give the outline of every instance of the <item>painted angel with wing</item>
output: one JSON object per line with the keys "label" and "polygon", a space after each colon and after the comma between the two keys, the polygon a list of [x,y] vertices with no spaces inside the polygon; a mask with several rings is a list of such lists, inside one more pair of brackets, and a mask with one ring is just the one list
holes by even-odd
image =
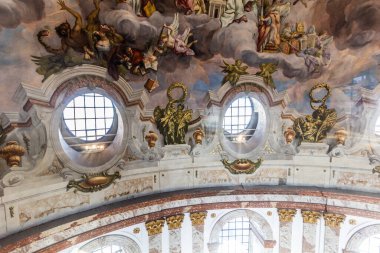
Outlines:
{"label": "painted angel with wing", "polygon": [[172,49],[176,54],[187,55],[191,56],[196,54],[194,52],[190,47],[197,41],[193,41],[189,43],[189,39],[192,35],[190,31],[190,28],[186,28],[182,34],[179,34],[179,15],[177,12],[174,16],[173,22],[169,25],[164,24],[161,32],[158,45],[159,45],[159,49],[163,52],[168,48]]}

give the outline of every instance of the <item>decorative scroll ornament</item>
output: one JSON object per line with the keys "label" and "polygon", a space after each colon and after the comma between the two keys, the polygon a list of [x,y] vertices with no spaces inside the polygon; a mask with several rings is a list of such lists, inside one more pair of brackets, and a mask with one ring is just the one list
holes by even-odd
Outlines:
{"label": "decorative scroll ornament", "polygon": [[157,235],[158,234],[162,233],[162,229],[164,225],[165,221],[164,219],[157,219],[159,220],[150,221],[145,223],[146,228],[149,236]]}
{"label": "decorative scroll ornament", "polygon": [[325,213],[323,216],[325,221],[325,225],[330,227],[333,228],[340,228],[341,223],[343,223],[346,217],[346,216],[341,214]]}
{"label": "decorative scroll ornament", "polygon": [[278,209],[278,213],[280,222],[293,222],[293,219],[297,211],[298,210],[292,209]]}
{"label": "decorative scroll ornament", "polygon": [[255,162],[254,162],[248,159],[238,159],[230,163],[229,161],[225,159],[221,160],[224,166],[233,174],[251,174],[255,172],[260,166],[262,163],[263,159],[261,158],[260,158]]}
{"label": "decorative scroll ornament", "polygon": [[[187,88],[181,83],[174,83],[169,86],[167,92],[167,96],[169,101],[165,109],[163,109],[158,106],[154,109],[154,117],[156,125],[160,132],[164,137],[164,145],[181,144],[185,144],[185,134],[187,133],[189,124],[192,118],[192,109],[185,109],[184,102],[188,94]],[[177,88],[182,89],[182,96],[178,99],[174,99],[172,95],[172,91]]]}
{"label": "decorative scroll ornament", "polygon": [[[324,83],[316,84],[309,92],[310,101],[310,105],[314,112],[310,115],[306,115],[306,118],[300,117],[295,119],[294,123],[293,128],[297,135],[302,141],[309,142],[319,142],[325,138],[326,138],[327,132],[336,124],[337,120],[337,114],[335,109],[328,109],[326,105],[326,101],[330,95],[330,89],[328,85]],[[316,99],[312,93],[317,89],[325,89],[327,93],[322,99]],[[314,103],[320,103],[320,106],[315,106]]]}
{"label": "decorative scroll ornament", "polygon": [[6,145],[0,148],[0,158],[2,158],[6,160],[8,166],[12,167],[16,167],[20,166],[21,162],[21,157],[25,154],[26,150],[23,146],[19,145],[17,141],[10,141],[6,143]]}
{"label": "decorative scroll ornament", "polygon": [[204,220],[205,220],[207,216],[207,212],[196,212],[194,213],[190,213],[190,219],[192,223],[192,226],[195,226],[204,225]]}
{"label": "decorative scroll ornament", "polygon": [[303,222],[306,223],[316,224],[320,217],[321,217],[321,213],[313,211],[302,211]]}
{"label": "decorative scroll ornament", "polygon": [[181,228],[182,223],[184,218],[184,216],[182,213],[181,215],[177,215],[171,216],[166,218],[166,221],[168,225],[169,230],[172,230]]}
{"label": "decorative scroll ornament", "polygon": [[115,172],[115,173],[111,175],[106,172],[102,172],[102,173],[91,175],[92,176],[87,175],[83,175],[83,178],[80,180],[70,180],[66,188],[68,190],[75,187],[75,191],[80,190],[78,191],[85,192],[94,192],[99,191],[106,188],[112,184],[116,179],[120,179],[121,177],[119,172]]}

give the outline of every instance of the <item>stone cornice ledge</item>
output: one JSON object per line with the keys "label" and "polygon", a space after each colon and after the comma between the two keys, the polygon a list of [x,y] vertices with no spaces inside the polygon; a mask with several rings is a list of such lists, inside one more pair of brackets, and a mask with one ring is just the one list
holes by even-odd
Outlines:
{"label": "stone cornice ledge", "polygon": [[130,102],[141,100],[144,107],[148,103],[149,99],[148,95],[144,89],[134,90],[132,88],[128,83],[128,82],[121,78],[117,81],[112,80],[112,78],[107,74],[107,70],[105,68],[98,66],[86,64],[69,68],[68,68],[57,74],[51,75],[48,79],[43,82],[41,87],[39,87],[23,83],[20,84],[12,100],[24,106],[28,100],[33,100],[48,103],[50,102],[51,98],[58,87],[62,84],[71,79],[79,76],[88,75],[100,77],[105,79],[110,82],[114,83],[116,85],[125,93],[127,97]]}
{"label": "stone cornice ledge", "polygon": [[293,187],[259,187],[251,188],[235,187],[233,188],[210,188],[166,193],[164,197],[160,194],[120,202],[73,215],[43,225],[0,240],[1,252],[55,252],[103,234],[131,225],[179,213],[197,211],[203,211],[215,209],[236,208],[293,208],[319,211],[336,212],[373,218],[380,219],[380,205],[377,204],[377,208],[367,208],[368,203],[380,203],[380,196],[361,193],[349,193],[341,191],[327,190],[317,188]]}

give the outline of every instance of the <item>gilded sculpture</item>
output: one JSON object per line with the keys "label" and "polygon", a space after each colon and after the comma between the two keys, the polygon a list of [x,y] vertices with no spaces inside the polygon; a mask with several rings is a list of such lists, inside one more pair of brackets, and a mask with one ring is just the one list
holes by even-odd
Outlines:
{"label": "gilded sculpture", "polygon": [[234,64],[229,64],[224,61],[223,62],[225,66],[221,66],[222,70],[223,73],[227,73],[227,75],[223,78],[222,85],[228,82],[233,86],[235,86],[239,80],[241,75],[243,75],[250,74],[246,71],[248,67],[248,66],[244,64],[243,63],[242,61],[238,59],[237,61],[236,59]]}
{"label": "gilded sculpture", "polygon": [[[192,118],[192,109],[185,109],[184,103],[186,98],[188,94],[187,88],[181,83],[174,83],[169,86],[167,92],[167,96],[169,101],[164,110],[158,106],[154,110],[154,119],[158,129],[164,137],[164,145],[185,144],[185,134],[187,133],[189,124]],[[177,88],[182,89],[182,96],[178,99],[173,99],[172,91]]]}
{"label": "gilded sculpture", "polygon": [[[337,114],[335,109],[328,109],[326,105],[326,101],[330,95],[330,89],[328,85],[324,83],[316,84],[309,92],[310,102],[310,106],[314,111],[311,115],[307,115],[304,117],[300,117],[295,120],[293,126],[294,131],[296,132],[296,136],[302,141],[315,143],[321,141],[326,138],[327,132],[330,131],[337,121]],[[325,89],[327,93],[323,97],[322,99],[318,99],[314,97],[313,92],[318,89]],[[319,106],[314,105],[315,103],[319,103]]]}
{"label": "gilded sculpture", "polygon": [[264,83],[274,89],[276,89],[276,87],[272,77],[272,74],[277,71],[277,69],[278,65],[273,63],[262,63],[264,64],[260,64],[260,71],[255,74],[255,75],[260,76],[263,78]]}

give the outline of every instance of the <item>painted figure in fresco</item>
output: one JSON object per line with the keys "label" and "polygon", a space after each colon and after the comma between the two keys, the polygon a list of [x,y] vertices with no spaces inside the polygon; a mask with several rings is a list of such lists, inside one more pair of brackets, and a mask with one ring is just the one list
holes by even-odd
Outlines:
{"label": "painted figure in fresco", "polygon": [[197,42],[197,41],[188,42],[190,36],[193,36],[190,32],[190,28],[186,28],[184,32],[181,34],[178,33],[179,25],[179,17],[177,12],[174,17],[173,21],[170,26],[164,24],[161,32],[158,44],[158,49],[160,53],[164,53],[167,49],[171,49],[177,54],[185,55],[190,56],[195,55],[194,51],[190,48],[193,44]]}
{"label": "painted figure in fresco", "polygon": [[331,60],[331,56],[329,51],[328,46],[333,40],[333,36],[330,36],[325,32],[316,37],[315,47],[309,47],[297,54],[299,56],[304,58],[305,60],[305,64],[307,67],[309,72],[312,73],[320,73],[322,69],[322,67],[328,66],[330,64]]}
{"label": "painted figure in fresco", "polygon": [[249,12],[252,10],[252,5],[254,1],[252,0],[227,0],[226,8],[222,15],[220,19],[223,28],[234,22],[239,23],[243,22],[247,22],[248,20],[245,14],[244,15],[244,11]]}
{"label": "painted figure in fresco", "polygon": [[195,0],[175,0],[176,7],[180,10],[183,10],[187,16],[193,13],[194,1]]}
{"label": "painted figure in fresco", "polygon": [[118,34],[114,28],[110,26],[106,25],[100,25],[100,26],[99,30],[93,32],[93,35],[94,47],[96,55],[99,60],[108,61],[111,55],[112,48],[119,46],[124,42],[124,39],[122,35]]}
{"label": "painted figure in fresco", "polygon": [[[158,106],[154,110],[154,117],[157,127],[162,135],[164,136],[164,145],[179,144],[185,144],[185,136],[188,130],[188,126],[192,118],[192,109],[184,109],[184,101],[188,94],[187,89],[183,84],[179,83],[172,83],[167,90],[167,94],[169,101],[164,110]],[[172,90],[176,88],[180,88],[183,92],[182,96],[178,99],[174,99],[171,94]]]}
{"label": "painted figure in fresco", "polygon": [[207,10],[206,11],[206,6],[204,0],[194,0],[193,8],[193,12],[196,14],[205,14]]}
{"label": "painted figure in fresco", "polygon": [[48,36],[49,32],[45,30],[40,31],[37,35],[39,41],[49,53],[56,54],[65,54],[69,48],[70,48],[77,52],[83,53],[84,59],[89,59],[94,56],[93,45],[91,40],[92,32],[98,29],[100,24],[98,17],[100,9],[99,6],[99,0],[93,0],[95,8],[89,15],[86,20],[88,25],[84,26],[82,17],[79,13],[68,7],[63,0],[58,0],[58,3],[61,8],[61,10],[65,10],[75,17],[75,23],[73,27],[66,21],[55,28],[57,34],[61,39],[61,48],[55,49],[50,46],[44,42],[42,38]]}
{"label": "painted figure in fresco", "polygon": [[[264,16],[260,15],[259,20],[259,32],[257,48],[259,52],[269,51],[270,52],[278,52],[281,41],[280,36],[281,29],[281,25],[290,12],[290,2],[284,3],[280,3],[275,1]],[[261,7],[263,10],[264,6]]]}
{"label": "painted figure in fresco", "polygon": [[156,8],[154,2],[151,0],[116,0],[116,4],[122,3],[126,3],[132,7],[132,9],[137,16],[141,17],[145,16],[146,17],[150,17],[156,10]]}

